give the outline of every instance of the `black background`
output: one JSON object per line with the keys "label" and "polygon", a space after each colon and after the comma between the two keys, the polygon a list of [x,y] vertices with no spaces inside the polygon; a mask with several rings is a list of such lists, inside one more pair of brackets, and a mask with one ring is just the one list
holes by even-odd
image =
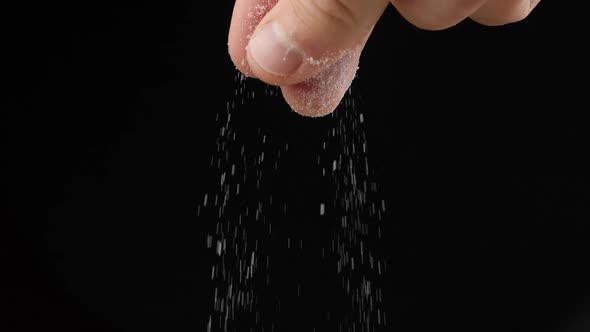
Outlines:
{"label": "black background", "polygon": [[[227,54],[227,34],[232,10],[230,1],[179,1],[172,3],[124,5],[120,3],[24,4],[3,10],[4,84],[0,122],[2,133],[2,186],[9,197],[4,201],[0,255],[2,262],[1,328],[6,331],[91,331],[130,330],[203,331],[211,303],[208,258],[203,241],[212,221],[197,218],[194,205],[216,186],[209,166],[219,128],[214,118],[234,92],[234,69]],[[421,331],[443,327],[484,331],[587,331],[590,305],[590,276],[587,270],[589,203],[586,124],[579,115],[588,105],[583,100],[581,38],[575,10],[555,1],[544,1],[525,22],[491,29],[467,21],[447,31],[428,32],[415,29],[390,8],[367,45],[355,85],[362,97],[371,162],[380,193],[390,206],[386,215],[387,259],[393,267],[385,286],[395,331]],[[306,145],[319,141],[332,119],[302,119],[277,98],[272,108],[243,110],[240,128],[262,128],[278,139]],[[285,171],[297,179],[306,179],[308,169],[295,165]]]}

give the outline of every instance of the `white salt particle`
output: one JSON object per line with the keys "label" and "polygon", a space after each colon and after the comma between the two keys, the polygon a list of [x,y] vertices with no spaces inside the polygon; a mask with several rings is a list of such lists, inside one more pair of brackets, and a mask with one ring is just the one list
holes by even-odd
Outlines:
{"label": "white salt particle", "polygon": [[221,256],[222,247],[222,243],[221,241],[217,241],[216,251],[219,256]]}

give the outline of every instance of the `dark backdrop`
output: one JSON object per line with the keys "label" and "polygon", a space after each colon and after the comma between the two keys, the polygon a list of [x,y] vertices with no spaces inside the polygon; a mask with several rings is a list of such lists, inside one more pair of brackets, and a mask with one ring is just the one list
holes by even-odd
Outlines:
{"label": "dark backdrop", "polygon": [[[214,220],[196,217],[195,205],[218,187],[208,162],[215,151],[219,125],[215,119],[234,92],[234,69],[227,54],[226,41],[232,2],[217,0],[126,5],[120,3],[24,4],[3,10],[4,87],[0,123],[2,131],[2,189],[8,194],[2,205],[1,265],[0,328],[4,331],[43,331],[55,328],[62,331],[203,331],[211,307],[210,256],[204,244]],[[361,95],[370,160],[380,195],[389,206],[385,216],[386,256],[391,267],[384,286],[394,331],[425,331],[434,328],[468,329],[478,331],[588,331],[590,276],[587,271],[589,200],[587,125],[578,114],[587,108],[582,89],[584,79],[579,20],[572,18],[581,9],[569,8],[562,2],[544,0],[525,22],[498,28],[485,28],[468,21],[444,32],[423,32],[406,23],[391,8],[377,27],[362,57],[355,91]],[[318,145],[335,118],[307,120],[289,111],[278,97],[261,107],[244,107],[236,128],[245,132],[260,127],[278,143]],[[294,205],[317,200],[311,184],[304,182],[317,170],[300,166],[314,159],[302,148],[300,162],[281,166],[308,195],[292,197]],[[302,222],[291,227],[296,233],[313,232],[313,224]],[[305,219],[306,209],[297,212]]]}

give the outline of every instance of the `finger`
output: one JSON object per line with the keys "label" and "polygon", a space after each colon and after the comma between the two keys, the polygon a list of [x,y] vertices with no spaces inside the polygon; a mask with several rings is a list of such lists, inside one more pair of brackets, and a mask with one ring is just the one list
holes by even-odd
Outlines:
{"label": "finger", "polygon": [[246,47],[252,34],[262,19],[274,6],[279,0],[238,0],[235,2],[228,38],[228,50],[235,67],[247,76],[253,76],[246,59]]}
{"label": "finger", "polygon": [[281,87],[284,98],[294,111],[302,115],[312,117],[318,117],[327,115],[334,111],[350,86],[355,76],[358,66],[360,56],[368,37],[346,54],[339,60],[322,72],[315,76],[298,84],[285,86]]}
{"label": "finger", "polygon": [[455,25],[471,15],[487,1],[485,0],[391,0],[391,2],[402,16],[412,24],[420,28],[428,30],[440,30],[448,28]]}
{"label": "finger", "polygon": [[247,46],[247,63],[254,74],[265,82],[276,85],[290,85],[302,82],[324,71],[351,51],[367,35],[384,11],[389,1],[385,0],[281,0],[263,19],[256,29]]}
{"label": "finger", "polygon": [[490,0],[477,10],[470,18],[479,23],[484,25],[495,26],[517,22],[525,19],[539,2],[539,0]]}

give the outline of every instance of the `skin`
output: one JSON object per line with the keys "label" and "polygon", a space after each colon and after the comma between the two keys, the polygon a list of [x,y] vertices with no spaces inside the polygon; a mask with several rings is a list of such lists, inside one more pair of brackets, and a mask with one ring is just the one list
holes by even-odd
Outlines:
{"label": "skin", "polygon": [[[468,18],[484,25],[495,26],[517,22],[526,18],[540,1],[538,0],[236,0],[228,39],[229,53],[237,69],[247,76],[259,79],[269,84],[280,86],[286,101],[294,111],[305,116],[323,116],[332,112],[337,106],[353,79],[361,52],[374,26],[388,5],[392,4],[404,18],[417,27],[428,30],[441,30],[451,27]],[[277,48],[268,40],[262,37],[273,30],[282,44],[290,47]],[[287,71],[276,70],[287,66]]]}

